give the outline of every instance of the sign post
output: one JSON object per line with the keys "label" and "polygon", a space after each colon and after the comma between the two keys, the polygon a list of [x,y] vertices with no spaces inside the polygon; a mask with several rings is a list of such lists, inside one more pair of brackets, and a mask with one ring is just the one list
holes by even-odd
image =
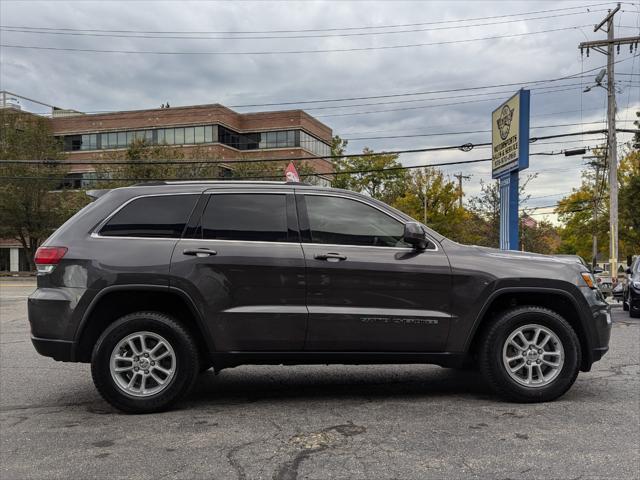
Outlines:
{"label": "sign post", "polygon": [[519,250],[519,219],[518,215],[519,199],[519,171],[529,167],[529,128],[530,94],[529,90],[520,90],[512,97],[492,112],[492,178],[499,180],[500,207],[500,248],[504,250]]}

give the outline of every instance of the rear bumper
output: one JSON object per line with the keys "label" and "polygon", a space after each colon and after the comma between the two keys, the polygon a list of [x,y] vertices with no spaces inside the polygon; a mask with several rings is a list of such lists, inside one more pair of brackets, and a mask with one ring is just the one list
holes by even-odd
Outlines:
{"label": "rear bumper", "polygon": [[70,341],[44,338],[41,338],[32,336],[31,340],[37,352],[41,355],[51,357],[55,360],[59,361],[68,362],[72,361],[72,355],[74,342]]}

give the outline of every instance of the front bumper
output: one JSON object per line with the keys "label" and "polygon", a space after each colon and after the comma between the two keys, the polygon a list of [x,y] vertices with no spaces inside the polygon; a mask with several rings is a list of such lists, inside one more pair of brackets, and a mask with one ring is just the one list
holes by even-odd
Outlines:
{"label": "front bumper", "polygon": [[584,355],[581,370],[588,371],[593,363],[600,360],[608,351],[612,327],[611,307],[605,300],[602,294],[599,290],[586,287],[581,287],[581,291],[587,302],[589,309],[589,318],[585,319],[587,324],[585,329],[590,338],[589,345],[589,351]]}

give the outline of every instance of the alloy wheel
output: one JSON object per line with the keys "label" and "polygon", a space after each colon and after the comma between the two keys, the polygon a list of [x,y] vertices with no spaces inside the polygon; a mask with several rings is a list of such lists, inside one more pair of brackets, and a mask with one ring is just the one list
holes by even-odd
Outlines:
{"label": "alloy wheel", "polygon": [[137,397],[148,397],[159,393],[169,386],[176,373],[176,357],[173,347],[165,338],[155,333],[147,331],[142,331],[131,334],[122,339],[115,347],[112,352],[109,365],[111,376],[118,388],[126,394]]}
{"label": "alloy wheel", "polygon": [[527,324],[516,329],[508,336],[504,344],[502,355],[503,364],[509,376],[519,384],[529,387],[544,387],[554,381],[561,371],[565,360],[564,348],[558,336],[549,328],[536,324]]}

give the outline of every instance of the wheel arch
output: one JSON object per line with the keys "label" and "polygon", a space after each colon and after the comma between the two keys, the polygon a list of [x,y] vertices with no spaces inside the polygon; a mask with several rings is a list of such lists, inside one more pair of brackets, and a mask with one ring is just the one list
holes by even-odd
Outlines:
{"label": "wheel arch", "polygon": [[553,288],[540,288],[515,287],[496,290],[487,300],[477,316],[469,335],[465,349],[472,356],[476,354],[479,343],[484,333],[498,313],[512,307],[528,305],[537,306],[549,309],[559,314],[572,326],[578,337],[581,347],[581,371],[588,371],[593,363],[591,332],[588,323],[583,320],[582,307],[577,300],[571,293],[564,290]]}
{"label": "wheel arch", "polygon": [[213,345],[205,323],[193,300],[189,297],[187,293],[175,287],[131,284],[132,285],[117,285],[104,288],[93,298],[83,315],[75,334],[72,355],[73,361],[89,362],[94,345],[102,332],[111,324],[124,315],[138,311],[156,311],[172,315],[188,329],[197,343],[200,354],[208,356],[213,349]]}

